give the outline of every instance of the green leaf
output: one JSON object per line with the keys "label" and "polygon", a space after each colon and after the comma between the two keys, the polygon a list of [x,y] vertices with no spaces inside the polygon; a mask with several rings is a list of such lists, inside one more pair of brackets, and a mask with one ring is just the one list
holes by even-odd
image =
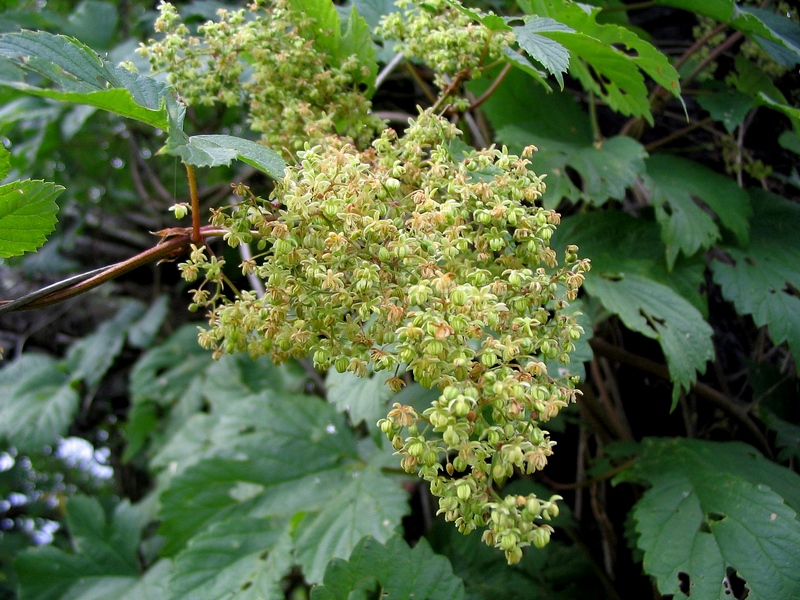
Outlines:
{"label": "green leaf", "polygon": [[668,364],[671,379],[674,385],[673,394],[673,410],[681,390],[688,390],[696,380],[698,371],[704,374],[707,362],[714,359],[713,331],[698,310],[671,288],[646,277],[633,274],[624,276],[596,274],[592,272],[585,280],[585,290],[595,297],[611,312],[617,314],[629,329],[659,341]]}
{"label": "green leaf", "polygon": [[515,38],[521,48],[531,57],[537,61],[550,73],[556,78],[562,91],[564,87],[563,73],[567,72],[569,67],[569,52],[565,46],[541,34],[550,31],[556,31],[575,32],[571,28],[550,18],[534,16],[525,20],[523,25],[513,27]]}
{"label": "green leaf", "polygon": [[739,314],[750,315],[757,326],[766,326],[774,343],[787,342],[797,364],[800,364],[800,298],[791,292],[791,288],[800,289],[800,244],[797,233],[797,225],[800,221],[800,206],[768,192],[760,190],[751,190],[751,196],[754,214],[751,226],[750,243],[746,249],[732,246],[724,247],[734,264],[717,260],[710,264],[716,282],[721,286],[723,296],[734,304]]}
{"label": "green leaf", "polygon": [[263,600],[283,600],[285,595],[279,583],[292,566],[291,539],[285,523],[279,520],[257,519],[239,515],[214,525],[192,539],[189,545],[174,560],[174,572],[168,585],[169,595],[163,596],[164,600],[182,600],[188,598],[203,600],[259,598]]}
{"label": "green leaf", "polygon": [[68,17],[64,26],[63,33],[74,37],[94,48],[109,49],[116,33],[119,17],[116,6],[109,2],[94,0],[83,0]]}
{"label": "green leaf", "polygon": [[[574,31],[549,31],[541,34],[567,47],[571,53],[570,72],[580,81],[582,85],[604,99],[612,109],[623,114],[645,118],[652,126],[653,118],[650,109],[643,73],[647,75],[675,96],[680,97],[679,75],[665,55],[630,29],[611,23],[599,23],[595,20],[601,9],[594,8],[587,10],[575,3],[546,3],[544,14],[568,26]],[[536,7],[540,3],[534,2],[531,6]]]}
{"label": "green leaf", "polygon": [[386,540],[396,531],[408,510],[407,497],[399,482],[380,473],[385,456],[375,451],[366,463],[357,463],[357,448],[351,431],[333,407],[314,397],[265,392],[235,402],[209,415],[195,415],[186,432],[206,429],[196,447],[201,458],[170,479],[161,497],[161,533],[166,540],[162,553],[170,555],[192,546],[193,539],[235,515],[257,518],[274,517],[285,522],[304,512],[304,516],[294,535],[297,559],[308,581],[321,581],[325,566],[333,556],[346,557],[365,534]]}
{"label": "green leaf", "polygon": [[11,155],[9,151],[0,143],[0,183],[8,175],[10,168],[10,161]]}
{"label": "green leaf", "polygon": [[593,268],[590,276],[600,275],[613,278],[636,274],[669,286],[704,314],[708,311],[706,298],[699,293],[705,282],[706,261],[702,256],[696,255],[690,259],[679,257],[671,271],[667,269],[665,261],[666,248],[660,239],[660,228],[654,221],[635,218],[621,211],[605,210],[598,212],[585,212],[564,219],[551,240],[551,246],[557,250],[562,250],[569,244],[578,244],[581,255],[592,259]]}
{"label": "green leaf", "polygon": [[722,123],[730,134],[742,124],[749,111],[756,105],[752,97],[718,82],[710,82],[703,85],[702,92],[696,95],[697,103],[709,113],[712,118]]}
{"label": "green leaf", "polygon": [[102,507],[96,498],[77,496],[67,501],[67,524],[76,554],[69,553],[52,546],[44,546],[21,553],[15,562],[15,570],[19,579],[21,591],[20,597],[26,600],[55,600],[65,598],[80,598],[84,600],[99,600],[109,598],[136,598],[127,595],[138,582],[138,548],[141,531],[147,515],[137,507],[133,507],[126,501],[117,506],[109,523]]}
{"label": "green leaf", "polygon": [[370,428],[374,428],[378,420],[386,415],[387,409],[387,402],[394,394],[386,385],[386,381],[394,374],[384,371],[371,374],[371,376],[362,378],[348,372],[339,373],[334,369],[329,369],[325,381],[328,401],[335,405],[339,410],[348,414],[353,425],[357,425],[363,422]]}
{"label": "green leaf", "polygon": [[73,381],[83,380],[89,388],[95,387],[102,379],[122,350],[127,336],[128,330],[144,313],[145,309],[143,303],[136,301],[129,301],[121,308],[113,318],[102,323],[94,333],[83,338],[71,346],[68,352],[65,364]]}
{"label": "green leaf", "polygon": [[266,147],[250,140],[227,135],[200,135],[188,137],[184,133],[172,129],[168,142],[160,152],[169,155],[179,156],[185,164],[201,167],[229,166],[235,158],[242,161],[275,179],[282,179],[286,165],[282,158],[277,153]]}
{"label": "green leaf", "polygon": [[[184,107],[178,105],[174,91],[165,84],[114,65],[99,56],[90,48],[74,39],[42,32],[24,32],[0,35],[0,68],[4,62],[11,68],[0,69],[0,86],[5,85],[32,95],[92,106],[165,130],[169,129],[170,121],[182,123]],[[53,82],[55,88],[45,88],[24,81],[26,72],[33,73]]]}
{"label": "green leaf", "polygon": [[77,495],[70,498],[67,504],[67,525],[74,549],[82,557],[87,558],[99,565],[103,565],[108,573],[131,575],[138,575],[138,551],[142,528],[145,524],[147,515],[132,505],[126,500],[116,506],[111,521],[107,522],[104,510],[97,498]]}
{"label": "green leaf", "polygon": [[126,592],[137,583],[137,577],[124,574],[110,573],[104,565],[96,563],[81,555],[69,554],[53,546],[43,546],[20,553],[13,564],[19,580],[20,588],[20,598],[24,600],[61,600],[65,598],[74,598],[84,600],[102,600],[108,598],[122,598]]}
{"label": "green leaf", "polygon": [[368,537],[363,539],[353,551],[347,561],[336,559],[327,566],[323,585],[312,589],[311,600],[348,600],[356,598],[367,597],[366,592],[378,592],[392,598],[413,598],[421,600],[459,600],[464,598],[463,582],[453,574],[452,567],[447,559],[434,554],[426,540],[422,538],[412,550],[400,537],[393,537],[383,545],[375,539]]}
{"label": "green leaf", "polygon": [[727,23],[733,17],[734,11],[736,6],[734,0],[704,0],[700,3],[695,0],[657,0],[656,4],[664,6],[669,6],[682,9],[692,13],[699,14],[710,17],[718,21]]}
{"label": "green leaf", "polygon": [[739,53],[735,60],[736,74],[733,79],[737,90],[754,98],[757,104],[769,107],[784,114],[792,121],[795,131],[800,130],[800,109],[792,106],[783,94],[774,84],[769,76]]}
{"label": "green leaf", "polygon": [[135,348],[146,349],[151,346],[168,313],[169,305],[169,295],[163,294],[149,306],[145,314],[128,328],[128,343]]}
{"label": "green leaf", "polygon": [[4,438],[21,452],[39,452],[44,446],[54,444],[59,437],[65,434],[72,421],[79,404],[79,397],[76,391],[70,384],[68,376],[60,369],[57,362],[46,356],[34,354],[25,354],[0,370],[0,437]]}
{"label": "green leaf", "polygon": [[[534,171],[547,174],[547,188],[543,200],[546,206],[555,207],[565,197],[576,201],[582,199],[595,205],[601,205],[610,199],[621,199],[644,170],[646,153],[641,144],[626,136],[617,136],[595,145],[588,116],[566,92],[547,93],[538,86],[533,86],[528,78],[519,73],[512,72],[482,107],[497,133],[497,139],[517,153],[532,143],[539,150],[533,155],[532,166]],[[470,85],[474,92],[482,94],[492,82],[482,79]],[[577,172],[582,182],[582,189],[576,188],[570,179],[568,171]],[[515,111],[508,111],[507,106],[516,106]]]}
{"label": "green leaf", "polygon": [[636,524],[636,544],[644,553],[644,570],[655,577],[661,594],[681,594],[681,580],[689,585],[691,597],[724,599],[731,594],[724,584],[728,568],[733,568],[749,590],[748,599],[792,598],[800,596],[800,522],[782,492],[789,490],[796,505],[800,478],[794,473],[767,460],[751,447],[740,443],[720,443],[681,439],[669,440],[646,439],[643,444],[643,455],[624,477],[642,479],[652,486],[635,505],[632,514]]}
{"label": "green leaf", "polygon": [[63,187],[49,182],[25,180],[13,182],[0,186],[0,258],[15,256],[35,250],[45,242],[48,234],[54,230],[57,219],[58,206],[54,200],[64,191]]}
{"label": "green leaf", "polygon": [[408,512],[408,504],[406,495],[397,482],[383,475],[374,468],[363,469],[344,474],[349,479],[336,495],[329,499],[318,513],[306,516],[301,522],[295,535],[297,560],[302,567],[307,581],[314,583],[322,581],[326,566],[332,557],[347,557],[362,538],[370,536],[380,542],[384,542],[397,532],[401,520]]}
{"label": "green leaf", "polygon": [[250,407],[257,408],[258,414],[250,413],[250,422],[260,424],[257,435],[246,445],[236,447],[230,458],[215,457],[200,461],[175,477],[161,497],[161,532],[167,540],[162,552],[168,556],[175,554],[195,534],[230,508],[248,499],[256,498],[263,504],[272,504],[269,514],[283,514],[318,508],[342,486],[343,474],[338,464],[346,457],[356,458],[355,440],[339,414],[330,406],[312,397],[282,395],[278,397],[264,397],[260,403],[249,403]]}
{"label": "green leaf", "polygon": [[331,0],[288,0],[288,8],[304,13],[309,20],[304,26],[299,28],[300,35],[307,40],[313,41],[315,46],[318,50],[326,53],[333,58],[337,59],[341,36],[341,28],[339,16],[335,6]]}
{"label": "green leaf", "polygon": [[695,200],[700,201],[714,212],[724,226],[733,232],[742,244],[746,244],[748,239],[748,220],[751,215],[749,196],[734,181],[696,162],[667,155],[654,155],[647,160],[647,170],[643,180],[651,195],[651,201],[656,210],[656,217],[662,228],[661,236],[667,248],[667,261],[670,269],[681,251],[689,257],[699,250],[711,247],[721,236],[717,225],[709,214]]}
{"label": "green leaf", "polygon": [[760,8],[743,5],[737,5],[731,25],[737,29],[753,37],[774,60],[785,67],[792,67],[800,61],[800,26],[789,18],[783,15]]}
{"label": "green leaf", "polygon": [[178,401],[197,377],[203,373],[205,369],[213,363],[211,352],[204,349],[197,343],[198,330],[196,325],[188,324],[176,331],[167,341],[146,353],[137,361],[131,373],[130,382],[130,395],[134,404],[150,400],[156,401],[164,407]]}
{"label": "green leaf", "polygon": [[376,57],[375,45],[372,40],[371,30],[367,22],[358,12],[355,5],[350,8],[346,29],[341,38],[338,51],[338,57],[342,60],[354,55],[358,58],[358,64],[367,69],[367,73],[355,81],[366,86],[366,94],[368,98],[373,94],[378,67]]}

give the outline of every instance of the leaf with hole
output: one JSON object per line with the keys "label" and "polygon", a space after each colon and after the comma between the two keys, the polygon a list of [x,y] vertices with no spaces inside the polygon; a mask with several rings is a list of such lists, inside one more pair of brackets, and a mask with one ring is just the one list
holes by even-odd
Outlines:
{"label": "leaf with hole", "polygon": [[[633,508],[632,515],[635,522],[635,543],[644,553],[644,570],[655,578],[661,593],[703,598],[726,598],[731,594],[726,585],[728,577],[733,570],[749,590],[748,598],[763,599],[800,597],[800,522],[795,511],[800,479],[796,474],[767,460],[751,447],[740,443],[720,443],[680,439],[669,440],[647,439],[642,444],[642,454],[633,467],[620,478],[642,480],[651,486]],[[793,488],[793,507],[782,493]]]}

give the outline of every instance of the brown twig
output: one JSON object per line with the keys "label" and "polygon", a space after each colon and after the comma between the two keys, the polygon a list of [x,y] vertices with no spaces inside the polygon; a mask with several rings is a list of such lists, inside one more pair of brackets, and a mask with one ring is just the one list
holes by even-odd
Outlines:
{"label": "brown twig", "polygon": [[[165,231],[166,237],[158,244],[126,260],[98,269],[69,278],[12,301],[0,301],[0,314],[22,310],[36,309],[63,301],[83,293],[139,267],[154,261],[168,260],[182,254],[194,241],[191,231],[183,227]],[[208,226],[200,228],[199,238],[201,242],[207,237],[225,234],[225,230]]]}

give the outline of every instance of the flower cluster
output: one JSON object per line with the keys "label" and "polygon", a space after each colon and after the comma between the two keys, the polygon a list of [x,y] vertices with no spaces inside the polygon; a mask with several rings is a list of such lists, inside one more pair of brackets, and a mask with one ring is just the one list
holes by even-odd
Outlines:
{"label": "flower cluster", "polygon": [[396,4],[400,10],[384,16],[377,31],[384,39],[397,41],[396,49],[408,58],[420,58],[434,71],[437,85],[442,89],[446,88],[447,80],[459,73],[467,73],[469,78],[477,78],[481,68],[502,57],[505,48],[514,40],[510,32],[493,31],[480,23],[475,23],[471,17],[457,9],[454,2],[443,0],[431,0],[423,4],[409,0],[397,0]]}
{"label": "flower cluster", "polygon": [[[521,157],[494,147],[478,151],[463,144],[456,126],[428,110],[412,121],[402,137],[389,128],[364,152],[340,137],[329,137],[298,153],[300,164],[289,168],[267,202],[255,198],[242,186],[243,203],[215,213],[213,223],[226,229],[229,244],[256,241],[260,253],[241,267],[265,281],[265,295],[243,292],[231,299],[200,287],[193,292],[195,305],[209,307],[210,327],[201,334],[200,343],[220,353],[248,351],[253,356],[268,354],[276,362],[310,355],[316,367],[367,375],[369,368],[394,372],[387,385],[399,391],[410,372],[418,383],[442,391],[437,400],[420,415],[411,407],[398,405],[378,424],[402,457],[401,467],[426,479],[440,502],[440,511],[464,533],[488,525],[484,540],[504,550],[510,563],[520,560],[522,546],[546,544],[551,529],[540,521],[556,514],[555,501],[513,496],[504,499],[494,490],[518,469],[527,474],[544,467],[554,444],[540,426],[576,398],[575,378],[555,378],[547,371],[547,358],[566,363],[583,330],[564,308],[577,294],[590,263],[577,257],[577,247],[567,247],[562,267],[549,243],[560,215],[535,205],[545,182],[528,168],[529,147]],[[219,261],[197,249],[181,267],[189,280],[202,274],[221,289],[224,283]]]}
{"label": "flower cluster", "polygon": [[249,124],[252,130],[263,133],[263,142],[277,150],[302,148],[304,142],[335,133],[351,138],[358,144],[367,145],[383,126],[382,122],[370,114],[371,104],[357,86],[363,79],[362,68],[354,56],[335,60],[304,36],[309,17],[291,8],[285,0],[258,0],[246,10],[218,9],[219,21],[205,23],[194,36],[173,5],[163,2],[159,5],[160,15],[155,24],[156,31],[165,33],[163,37],[140,47],[140,53],[148,58],[154,71],[164,72],[187,104],[211,105],[218,102],[230,106],[247,106]]}

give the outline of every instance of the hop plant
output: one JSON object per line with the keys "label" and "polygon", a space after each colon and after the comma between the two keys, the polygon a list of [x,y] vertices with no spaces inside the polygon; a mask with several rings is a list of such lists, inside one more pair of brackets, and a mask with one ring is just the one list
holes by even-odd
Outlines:
{"label": "hop plant", "polygon": [[388,384],[396,392],[405,384],[408,371],[419,384],[440,390],[440,397],[421,413],[397,403],[379,425],[401,457],[402,468],[427,480],[439,501],[440,511],[464,533],[487,525],[484,541],[503,550],[509,562],[519,561],[524,545],[544,546],[552,530],[543,521],[557,514],[556,499],[514,496],[503,498],[495,490],[517,470],[528,473],[544,468],[555,444],[540,427],[576,398],[575,377],[555,378],[547,371],[547,358],[566,362],[583,330],[565,309],[577,294],[590,263],[577,257],[577,247],[568,247],[561,267],[549,243],[560,215],[535,205],[545,182],[528,168],[531,147],[518,157],[505,148],[469,149],[455,126],[429,109],[420,113],[401,137],[389,128],[364,152],[342,137],[330,136],[298,153],[300,163],[289,168],[268,201],[257,199],[243,185],[237,188],[244,202],[214,214],[213,224],[226,229],[230,245],[256,240],[260,254],[242,264],[243,271],[262,278],[266,291],[261,298],[249,291],[227,298],[222,262],[198,247],[181,267],[187,280],[204,279],[194,293],[194,307],[208,307],[210,327],[199,335],[201,344],[217,354],[239,352],[269,356],[276,362],[311,356],[316,367],[365,376],[370,369],[392,371]]}
{"label": "hop plant", "polygon": [[477,78],[485,67],[501,57],[506,47],[513,42],[513,35],[509,32],[492,31],[482,24],[473,22],[472,18],[458,10],[455,2],[449,3],[445,0],[432,0],[423,4],[409,0],[397,0],[396,5],[400,10],[384,16],[377,30],[378,34],[389,40],[396,40],[396,48],[408,58],[420,57],[435,72],[435,82],[442,90],[458,73],[467,73],[466,78]]}
{"label": "hop plant", "polygon": [[168,2],[161,2],[155,29],[165,35],[140,46],[139,52],[149,59],[154,72],[167,72],[169,80],[188,105],[211,105],[218,103],[230,106],[244,105],[247,109],[249,126],[262,134],[264,143],[276,149],[300,149],[306,141],[335,133],[351,138],[357,145],[367,145],[383,127],[383,122],[370,114],[371,104],[357,86],[364,76],[354,56],[337,61],[304,36],[309,20],[304,14],[292,9],[285,0],[257,0],[246,10],[218,9],[219,21],[210,21],[201,26],[194,35],[180,17],[176,8]]}

